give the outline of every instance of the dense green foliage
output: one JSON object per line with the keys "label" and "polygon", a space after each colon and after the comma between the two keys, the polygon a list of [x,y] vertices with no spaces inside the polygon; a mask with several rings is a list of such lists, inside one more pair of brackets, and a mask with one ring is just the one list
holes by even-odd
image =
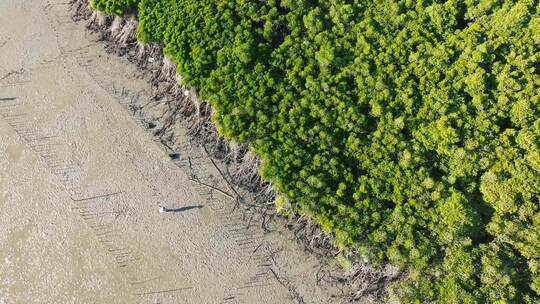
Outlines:
{"label": "dense green foliage", "polygon": [[226,137],[247,142],[265,160],[260,173],[300,211],[314,217],[327,229],[335,232],[338,242],[358,248],[375,261],[387,261],[410,270],[410,276],[389,292],[406,302],[434,300],[445,303],[531,303],[540,300],[540,7],[538,0],[457,0],[443,1],[421,0],[388,0],[370,1],[348,0],[93,0],[94,7],[113,12],[138,4],[140,26],[138,36],[143,41],[163,41],[167,53],[175,60],[186,84],[199,87],[202,95],[216,108],[215,122]]}
{"label": "dense green foliage", "polygon": [[110,14],[114,14],[121,15],[127,10],[134,8],[138,4],[139,0],[91,0],[91,6],[96,9],[105,11]]}

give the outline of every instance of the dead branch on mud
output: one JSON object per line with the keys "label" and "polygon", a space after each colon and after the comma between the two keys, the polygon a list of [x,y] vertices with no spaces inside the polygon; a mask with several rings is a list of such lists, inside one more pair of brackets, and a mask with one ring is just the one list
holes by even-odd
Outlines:
{"label": "dead branch on mud", "polygon": [[23,70],[25,69],[21,68],[17,70],[13,70],[7,73],[1,77],[0,76],[0,81],[1,81],[9,77],[14,74],[21,74],[25,71]]}
{"label": "dead branch on mud", "polygon": [[235,197],[232,195],[214,186],[207,184],[203,182],[198,179],[194,178],[190,178],[190,180],[198,184],[206,187],[219,192],[227,197],[228,197],[233,200],[235,200]]}

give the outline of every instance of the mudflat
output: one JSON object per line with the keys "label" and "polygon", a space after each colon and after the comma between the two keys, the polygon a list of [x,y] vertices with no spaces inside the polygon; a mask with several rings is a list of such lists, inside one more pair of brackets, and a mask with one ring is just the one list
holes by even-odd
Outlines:
{"label": "mudflat", "polygon": [[[0,6],[0,209],[0,303],[293,303],[299,300],[309,303],[333,303],[332,292],[314,283],[317,260],[305,253],[285,234],[267,236],[256,227],[246,228],[229,199],[217,192],[210,202],[189,178],[188,174],[173,161],[121,104],[123,99],[134,97],[148,98],[148,84],[136,76],[139,72],[124,59],[106,53],[101,45],[86,30],[84,25],[71,21],[68,4],[58,0],[3,0]],[[173,211],[158,213],[160,205]]]}

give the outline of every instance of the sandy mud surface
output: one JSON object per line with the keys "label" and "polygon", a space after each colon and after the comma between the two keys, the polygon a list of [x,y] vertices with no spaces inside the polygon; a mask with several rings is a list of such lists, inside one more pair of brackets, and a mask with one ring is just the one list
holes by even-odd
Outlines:
{"label": "sandy mud surface", "polygon": [[[79,24],[71,20],[67,2],[56,0],[2,0],[0,4],[0,264],[0,303],[317,303],[333,303],[332,292],[316,285],[317,260],[300,250],[285,232],[265,234],[255,224],[246,229],[246,223],[228,198],[218,192],[210,193],[191,181],[187,172],[177,165],[121,104],[127,98],[148,98],[148,84],[136,76],[139,72],[124,59],[106,53],[101,45]],[[159,206],[170,208],[174,212],[158,213]],[[210,167],[206,167],[208,177],[217,176]]]}

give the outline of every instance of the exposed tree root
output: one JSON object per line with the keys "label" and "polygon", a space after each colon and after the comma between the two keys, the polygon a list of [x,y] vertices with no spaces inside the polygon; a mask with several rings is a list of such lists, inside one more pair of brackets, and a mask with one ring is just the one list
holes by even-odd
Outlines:
{"label": "exposed tree root", "polygon": [[87,0],[72,0],[71,2],[70,0],[71,10],[71,15],[74,21],[89,20],[90,15],[92,15],[92,11],[89,5],[89,1]]}
{"label": "exposed tree root", "polygon": [[397,268],[387,264],[383,266],[375,267],[365,260],[355,251],[343,251],[335,247],[332,236],[322,231],[321,227],[309,219],[304,216],[294,218],[290,218],[288,224],[289,228],[293,231],[295,239],[307,250],[321,257],[329,257],[341,255],[352,263],[350,267],[343,272],[336,272],[321,266],[317,278],[317,282],[322,280],[326,281],[335,282],[348,286],[348,290],[354,290],[343,295],[343,303],[356,303],[357,301],[368,302],[375,302],[380,301],[385,286],[389,283],[397,280],[402,275]]}

